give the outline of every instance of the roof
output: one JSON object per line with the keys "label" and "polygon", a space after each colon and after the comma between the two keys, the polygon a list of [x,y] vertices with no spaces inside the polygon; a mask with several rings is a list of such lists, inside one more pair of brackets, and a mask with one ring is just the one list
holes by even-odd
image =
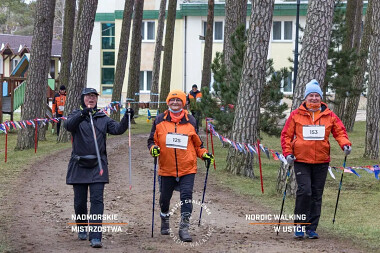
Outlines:
{"label": "roof", "polygon": [[[32,41],[33,36],[14,35],[8,34],[0,34],[0,51],[1,51],[7,46],[14,54],[18,54],[25,53],[25,49],[30,52]],[[62,44],[63,43],[59,40],[53,39],[52,44],[51,55],[54,56],[61,56]]]}

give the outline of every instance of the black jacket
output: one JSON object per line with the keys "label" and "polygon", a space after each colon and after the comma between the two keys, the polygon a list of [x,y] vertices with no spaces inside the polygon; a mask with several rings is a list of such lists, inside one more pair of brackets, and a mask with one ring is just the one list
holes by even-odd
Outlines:
{"label": "black jacket", "polygon": [[104,112],[96,111],[93,115],[93,120],[100,154],[103,168],[103,174],[101,177],[99,173],[99,164],[94,167],[86,168],[81,166],[76,158],[76,157],[81,156],[91,155],[96,157],[96,151],[91,124],[89,116],[83,117],[80,110],[74,110],[68,117],[64,124],[65,129],[70,132],[71,132],[73,140],[72,147],[73,148],[71,158],[68,166],[68,170],[66,180],[66,184],[96,183],[100,182],[109,183],[108,165],[106,147],[106,134],[119,135],[123,134],[128,129],[128,117],[123,117],[120,123],[117,122],[107,116]]}

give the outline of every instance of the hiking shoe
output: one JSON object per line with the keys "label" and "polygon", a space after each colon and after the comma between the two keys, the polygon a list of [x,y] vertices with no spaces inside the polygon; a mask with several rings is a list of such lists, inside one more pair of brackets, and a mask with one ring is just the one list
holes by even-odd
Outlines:
{"label": "hiking shoe", "polygon": [[161,221],[161,235],[169,235],[170,228],[169,225],[169,214],[166,214],[160,213]]}
{"label": "hiking shoe", "polygon": [[189,233],[190,219],[191,214],[189,213],[182,213],[181,216],[181,220],[179,230],[179,236],[181,241],[186,242],[192,242],[192,238]]}
{"label": "hiking shoe", "polygon": [[319,236],[315,231],[311,230],[307,230],[306,233],[307,237],[310,239],[318,239],[319,237]]}
{"label": "hiking shoe", "polygon": [[90,245],[91,247],[96,248],[102,248],[102,244],[100,239],[96,238],[92,239],[91,238]]}
{"label": "hiking shoe", "polygon": [[78,238],[81,240],[87,240],[87,233],[83,231],[84,232],[79,232],[78,234]]}
{"label": "hiking shoe", "polygon": [[304,234],[306,234],[302,231],[296,231],[294,234],[294,238],[297,239],[303,239],[304,238]]}

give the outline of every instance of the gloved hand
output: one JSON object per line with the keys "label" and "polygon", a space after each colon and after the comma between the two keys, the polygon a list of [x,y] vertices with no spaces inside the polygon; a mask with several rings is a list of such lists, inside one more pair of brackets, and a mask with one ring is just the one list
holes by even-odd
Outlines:
{"label": "gloved hand", "polygon": [[88,107],[84,108],[81,110],[81,116],[83,116],[84,117],[89,115],[89,113],[93,113],[93,108],[86,108]]}
{"label": "gloved hand", "polygon": [[207,159],[211,160],[210,161],[211,166],[213,164],[215,159],[214,158],[213,154],[211,153],[204,153],[202,156],[204,160]]}
{"label": "gloved hand", "polygon": [[289,154],[286,158],[287,161],[290,166],[293,166],[294,164],[294,160],[295,162],[296,158],[292,153],[290,156]]}
{"label": "gloved hand", "polygon": [[134,110],[131,108],[126,108],[125,117],[128,117],[128,114],[130,114],[130,118],[132,119],[134,115]]}
{"label": "gloved hand", "polygon": [[154,157],[158,157],[160,154],[160,148],[157,146],[153,146],[151,149],[151,155]]}
{"label": "gloved hand", "polygon": [[346,154],[346,156],[350,154],[352,150],[351,146],[347,145],[344,146],[344,151],[343,149],[345,156]]}

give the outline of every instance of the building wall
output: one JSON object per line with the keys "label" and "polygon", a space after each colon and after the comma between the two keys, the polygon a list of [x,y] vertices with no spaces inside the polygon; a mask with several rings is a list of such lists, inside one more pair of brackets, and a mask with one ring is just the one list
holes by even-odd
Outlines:
{"label": "building wall", "polygon": [[[180,16],[176,20],[174,40],[171,85],[171,89],[180,89],[186,92],[190,91],[192,84],[201,84],[201,75],[203,66],[204,40],[200,40],[200,35],[203,36],[203,22],[207,22],[207,11],[198,9],[187,9],[187,15],[181,13],[181,4],[184,1],[178,1],[177,11]],[[88,86],[96,88],[100,90],[101,86],[101,75],[100,71],[101,67],[101,27],[102,22],[115,22],[115,68],[116,66],[120,37],[122,20],[120,14],[124,7],[124,0],[99,1],[98,13],[109,13],[112,21],[99,21],[95,22],[94,32],[91,40],[92,48],[90,52],[90,63],[88,75]],[[274,59],[274,67],[276,70],[284,67],[289,67],[293,64],[287,60],[294,57],[295,19],[294,10],[286,6],[281,8],[274,14],[273,21],[292,21],[292,41],[274,41],[271,34],[268,57]],[[142,41],[141,71],[152,71],[154,57],[155,41]],[[157,18],[160,0],[145,0],[144,5],[144,21],[155,21],[155,31],[157,28]],[[223,50],[223,41],[214,41],[213,48],[213,59],[216,53]],[[223,21],[223,31],[225,17],[219,5],[213,21]],[[129,56],[122,93],[123,99],[125,99],[128,83],[128,78]],[[141,92],[140,97],[140,101],[150,101],[149,92]],[[305,8],[300,18],[301,27],[305,27],[306,18]],[[110,100],[111,95],[103,96],[105,101]],[[162,51],[160,77],[162,70],[162,62],[164,53]],[[247,16],[247,26],[249,23],[249,16]]]}
{"label": "building wall", "polygon": [[100,53],[101,51],[101,23],[99,22],[95,22],[93,32],[91,39],[91,48],[89,52],[88,68],[87,77],[87,86],[90,87],[94,88],[100,91],[100,85],[101,73],[100,69],[101,69],[100,65],[101,57]]}

